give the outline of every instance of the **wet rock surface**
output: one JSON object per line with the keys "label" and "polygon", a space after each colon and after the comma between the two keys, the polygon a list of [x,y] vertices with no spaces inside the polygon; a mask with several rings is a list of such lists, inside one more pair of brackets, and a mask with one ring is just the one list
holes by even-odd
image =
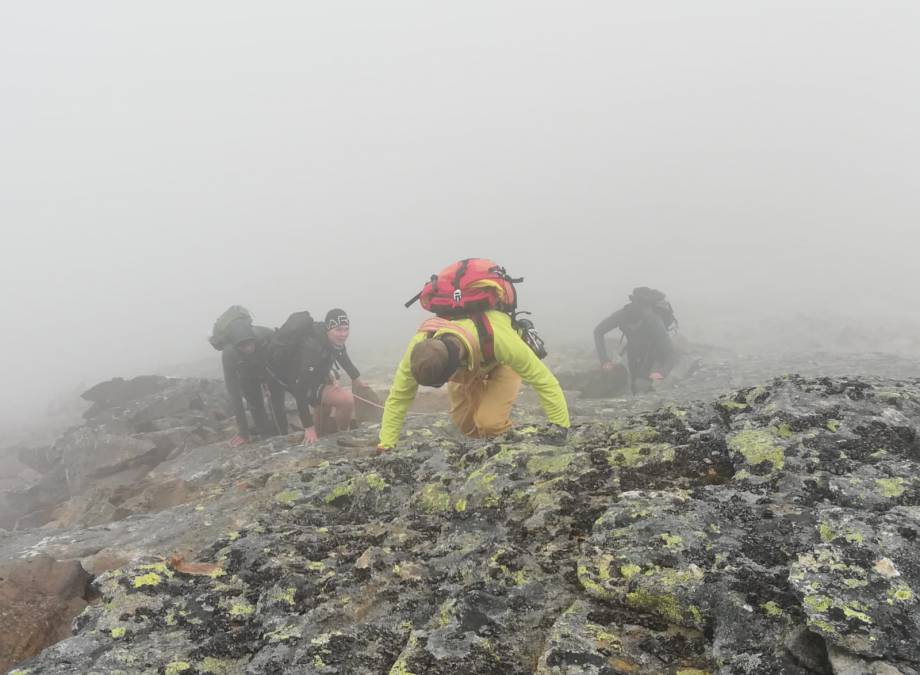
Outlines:
{"label": "wet rock surface", "polygon": [[[410,416],[403,444],[382,457],[373,453],[373,428],[331,437],[308,449],[282,438],[232,451],[223,443],[203,443],[173,452],[146,472],[119,504],[133,503],[133,514],[104,524],[0,533],[0,558],[20,559],[41,554],[82,561],[100,598],[76,617],[74,634],[17,667],[31,673],[542,673],[920,673],[920,454],[920,380],[785,376],[701,402],[676,400],[643,412],[644,399],[579,399],[576,426],[564,441],[542,425],[539,410],[525,405],[518,414],[521,425],[499,440],[473,441],[458,436],[442,413]],[[158,429],[176,428],[169,403],[164,417],[147,420]],[[117,406],[104,412],[117,425],[135,417]]]}

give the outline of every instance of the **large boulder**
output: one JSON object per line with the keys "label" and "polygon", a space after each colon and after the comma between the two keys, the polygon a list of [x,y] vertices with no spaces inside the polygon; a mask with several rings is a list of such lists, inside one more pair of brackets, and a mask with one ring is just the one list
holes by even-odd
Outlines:
{"label": "large boulder", "polygon": [[50,557],[41,555],[27,559],[0,562],[0,670],[6,670],[19,661],[71,635],[71,622],[87,605],[90,578],[78,561],[57,561]]}
{"label": "large boulder", "polygon": [[90,428],[82,428],[65,435],[54,444],[61,451],[61,462],[67,474],[67,481],[73,485],[71,492],[78,493],[89,479],[104,477],[138,464],[156,464],[160,458],[151,455],[158,451],[158,446],[153,440],[141,437],[100,432]]}
{"label": "large boulder", "polygon": [[580,419],[567,439],[540,423],[539,411],[518,410],[519,427],[494,440],[460,438],[444,414],[412,414],[399,448],[379,456],[353,436],[333,436],[305,450],[277,440],[232,452],[217,444],[189,450],[162,463],[144,479],[171,484],[192,501],[114,523],[104,535],[94,527],[51,541],[31,540],[31,550],[65,550],[98,561],[100,570],[120,557],[131,562],[97,576],[93,587],[102,600],[79,615],[74,635],[20,666],[36,672],[138,672],[478,674],[741,673],[913,673],[920,670],[918,607],[920,587],[920,488],[920,382],[858,379],[784,377],[704,403],[669,405],[635,415]]}

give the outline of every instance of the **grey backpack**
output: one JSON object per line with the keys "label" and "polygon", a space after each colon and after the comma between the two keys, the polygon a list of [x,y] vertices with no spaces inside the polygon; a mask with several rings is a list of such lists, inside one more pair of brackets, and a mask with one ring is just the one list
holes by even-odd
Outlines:
{"label": "grey backpack", "polygon": [[229,345],[230,329],[231,325],[237,321],[244,321],[251,326],[253,321],[251,313],[245,308],[239,305],[235,305],[230,307],[219,316],[213,327],[211,336],[208,339],[209,343],[219,352]]}

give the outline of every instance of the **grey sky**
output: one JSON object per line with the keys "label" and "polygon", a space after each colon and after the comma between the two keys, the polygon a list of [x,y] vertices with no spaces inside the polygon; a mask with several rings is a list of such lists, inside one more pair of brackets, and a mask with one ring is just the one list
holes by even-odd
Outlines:
{"label": "grey sky", "polygon": [[401,306],[431,272],[459,257],[486,254],[528,278],[521,294],[554,333],[585,334],[638,283],[662,287],[694,322],[750,298],[774,307],[832,307],[854,312],[875,305],[916,316],[920,199],[920,3],[678,2],[249,3],[203,2],[6,2],[0,8],[0,194],[2,310],[0,424],[13,420],[68,386],[214,354],[203,340],[215,316],[230,303],[247,304],[264,324],[278,325],[289,311],[342,305],[354,315],[356,352],[373,353],[375,337],[394,354],[422,315]]}

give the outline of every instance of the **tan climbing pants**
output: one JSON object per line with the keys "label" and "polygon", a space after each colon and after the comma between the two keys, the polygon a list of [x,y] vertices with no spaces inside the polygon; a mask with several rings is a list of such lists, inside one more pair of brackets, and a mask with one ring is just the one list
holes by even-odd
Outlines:
{"label": "tan climbing pants", "polygon": [[511,410],[521,386],[521,377],[508,366],[498,365],[485,375],[477,374],[465,375],[461,381],[451,380],[448,384],[451,418],[463,434],[473,437],[492,437],[507,431],[512,425],[510,418]]}

